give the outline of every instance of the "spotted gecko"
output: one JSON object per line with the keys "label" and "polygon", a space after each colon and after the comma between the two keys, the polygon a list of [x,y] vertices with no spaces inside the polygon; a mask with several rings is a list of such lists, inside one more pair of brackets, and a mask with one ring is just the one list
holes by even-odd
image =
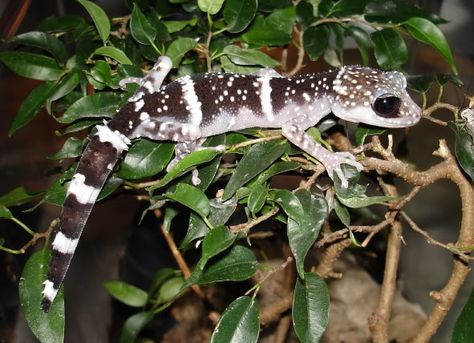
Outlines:
{"label": "spotted gecko", "polygon": [[191,152],[201,148],[201,144],[206,137],[226,132],[256,127],[267,128],[280,128],[283,136],[295,145],[322,163],[331,179],[336,174],[346,188],[347,182],[341,169],[341,164],[349,164],[360,170],[362,167],[349,152],[329,152],[304,131],[313,126],[331,112],[342,120],[391,128],[407,127],[416,124],[420,119],[421,111],[406,91],[406,78],[398,71],[387,72],[363,66],[346,66],[336,70],[317,74],[303,75],[287,78],[270,69],[263,69],[255,74],[207,73],[183,77],[163,86],[163,81],[172,67],[171,59],[163,55],[143,78],[128,78],[121,81],[121,87],[130,82],[139,83],[139,88],[112,120],[96,126],[69,185],[60,220],[51,244],[52,256],[42,295],[42,309],[47,313],[63,281],[83,229],[101,188],[117,162],[127,150],[133,139],[141,137],[159,141],[176,141],[175,156],[171,166]]}

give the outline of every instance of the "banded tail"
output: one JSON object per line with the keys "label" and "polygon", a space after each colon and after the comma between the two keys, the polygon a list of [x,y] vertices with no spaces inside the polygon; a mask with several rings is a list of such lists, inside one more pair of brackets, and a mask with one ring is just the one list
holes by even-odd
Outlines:
{"label": "banded tail", "polygon": [[139,102],[144,95],[157,91],[172,65],[169,57],[161,57],[150,72],[142,79],[130,78],[123,82],[138,82],[140,86],[136,93],[108,124],[96,126],[97,132],[91,136],[91,140],[84,151],[80,160],[76,171],[71,180],[61,214],[59,224],[54,232],[51,246],[52,254],[47,276],[42,293],[41,307],[44,312],[48,312],[63,282],[78,243],[79,239],[99,193],[117,162],[121,157],[123,152],[127,150],[130,143],[129,137],[137,137],[132,134],[140,120],[134,110],[138,107],[134,102]]}

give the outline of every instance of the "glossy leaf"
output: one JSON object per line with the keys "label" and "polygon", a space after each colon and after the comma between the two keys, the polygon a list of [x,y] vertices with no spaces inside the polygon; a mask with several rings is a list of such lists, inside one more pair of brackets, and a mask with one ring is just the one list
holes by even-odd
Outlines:
{"label": "glossy leaf", "polygon": [[229,229],[224,226],[220,226],[210,230],[208,234],[205,237],[202,244],[202,259],[206,260],[206,261],[227,249],[235,240],[237,236],[229,231]]}
{"label": "glossy leaf", "polygon": [[98,55],[105,56],[112,58],[121,64],[133,64],[133,63],[123,51],[115,47],[105,46],[104,47],[100,47],[98,48],[94,51],[94,55]]}
{"label": "glossy leaf", "polygon": [[435,48],[443,57],[447,61],[451,67],[453,73],[457,74],[457,72],[453,56],[451,50],[447,41],[444,35],[438,27],[430,21],[426,19],[422,18],[413,17],[405,21],[402,25],[405,27],[412,37]]}
{"label": "glossy leaf", "polygon": [[304,48],[311,60],[317,60],[324,52],[327,49],[329,41],[330,32],[327,27],[320,25],[322,26],[311,26],[304,31],[303,38],[303,44]]}
{"label": "glossy leaf", "polygon": [[268,190],[266,186],[261,184],[256,184],[251,190],[248,200],[248,208],[252,213],[256,213],[261,210],[263,206],[265,203],[268,192]]}
{"label": "glossy leaf", "polygon": [[0,205],[0,218],[7,219],[11,219],[13,218],[13,214],[11,212],[5,205],[1,204]]}
{"label": "glossy leaf", "polygon": [[256,272],[258,263],[255,256],[251,250],[245,247],[236,244],[230,251],[220,258],[214,263],[207,266],[204,270],[197,283],[200,284],[210,284],[215,282],[236,281],[241,281],[246,280],[253,276]]}
{"label": "glossy leaf", "polygon": [[91,17],[97,29],[99,36],[104,44],[105,44],[109,37],[110,33],[110,28],[111,28],[109,19],[104,11],[101,7],[94,3],[90,1],[86,0],[77,0],[87,11]]}
{"label": "glossy leaf", "polygon": [[248,26],[255,16],[257,8],[258,2],[257,0],[227,0],[223,11],[223,15],[224,19],[227,24],[227,30],[232,33],[237,33],[242,31]]}
{"label": "glossy leaf", "polygon": [[198,0],[198,6],[200,10],[209,14],[213,15],[220,11],[221,8],[223,4],[224,0]]}
{"label": "glossy leaf", "polygon": [[31,121],[39,111],[45,105],[48,98],[55,90],[56,85],[52,82],[44,82],[32,90],[30,94],[26,97],[20,107],[19,111],[9,129],[9,136],[16,132],[19,128],[23,127]]}
{"label": "glossy leaf", "polygon": [[83,146],[84,145],[84,141],[75,137],[71,137],[66,140],[61,149],[61,150],[50,156],[49,158],[53,160],[59,160],[67,158],[74,158],[81,155]]}
{"label": "glossy leaf", "polygon": [[223,54],[229,57],[232,62],[239,65],[260,65],[266,67],[274,67],[280,64],[279,62],[273,59],[264,53],[258,50],[252,49],[244,49],[239,47],[235,45],[228,45],[223,50]]}
{"label": "glossy leaf", "polygon": [[182,276],[176,276],[165,281],[161,286],[158,292],[159,301],[162,302],[167,302],[171,301],[179,294],[182,289],[183,284],[184,280]]}
{"label": "glossy leaf", "polygon": [[204,149],[202,150],[195,151],[187,155],[174,166],[157,184],[150,187],[148,191],[152,191],[158,188],[162,187],[166,185],[173,180],[184,174],[188,172],[196,166],[210,161],[214,159],[218,155],[222,153],[214,149]]}
{"label": "glossy leaf", "polygon": [[399,23],[413,17],[421,17],[438,24],[444,23],[448,22],[431,12],[414,5],[407,1],[393,0],[385,0],[383,1],[370,1],[365,8],[364,12],[365,14],[365,18],[369,21]]}
{"label": "glossy leaf", "polygon": [[329,315],[329,293],[324,280],[318,275],[314,273],[306,272],[304,280],[297,279],[293,297],[293,304],[292,311],[293,325],[297,336],[302,343],[310,343],[319,342],[327,327]]}
{"label": "glossy leaf", "polygon": [[232,197],[232,198],[226,201],[222,201],[220,198],[210,200],[210,213],[208,217],[208,221],[214,226],[218,226],[226,224],[229,219],[234,212],[237,206],[237,201],[236,197]]}
{"label": "glossy leaf", "polygon": [[57,80],[63,72],[62,68],[58,64],[54,59],[43,55],[19,51],[6,51],[4,52],[0,52],[0,62],[4,63],[8,68],[20,76],[32,79],[48,81]]}
{"label": "glossy leaf", "polygon": [[221,56],[220,59],[220,63],[224,71],[229,73],[248,74],[254,73],[259,71],[262,68],[259,66],[248,66],[238,65],[232,62],[230,58],[226,56]]}
{"label": "glossy leaf", "polygon": [[119,94],[111,92],[100,92],[81,98],[72,104],[66,111],[62,117],[56,118],[57,122],[68,124],[79,119],[96,117],[105,118],[110,118],[115,114],[121,100],[121,96]]}
{"label": "glossy leaf", "polygon": [[150,311],[140,312],[133,315],[126,320],[122,328],[119,341],[121,343],[131,343],[135,342],[137,337],[139,333],[154,317],[154,313]]}
{"label": "glossy leaf", "polygon": [[347,227],[351,226],[350,225],[350,214],[347,208],[340,203],[337,199],[334,199],[333,206],[334,206],[334,210],[337,216],[343,224]]}
{"label": "glossy leaf", "polygon": [[287,232],[290,248],[295,258],[296,266],[298,272],[301,278],[304,278],[304,261],[307,253],[313,245],[317,238],[328,211],[327,203],[323,197],[316,197],[308,191],[303,189],[301,189],[296,191],[294,195],[297,197],[302,207],[304,215],[297,217],[290,216],[288,219]]}
{"label": "glossy leaf", "polygon": [[193,212],[190,214],[188,228],[185,237],[182,241],[179,248],[185,251],[190,248],[191,244],[195,241],[204,237],[209,231],[208,227],[201,217],[200,217],[195,213]]}
{"label": "glossy leaf", "polygon": [[362,64],[367,65],[369,62],[369,52],[372,47],[372,42],[368,33],[364,30],[356,26],[350,26],[347,31],[349,35],[353,38],[356,43],[360,53],[362,61]]}
{"label": "glossy leaf", "polygon": [[24,267],[19,284],[19,296],[22,309],[29,327],[38,340],[44,343],[63,343],[64,337],[65,317],[63,291],[61,287],[59,291],[47,314],[43,312],[40,305],[42,296],[43,283],[46,278],[47,269],[50,257],[48,251],[44,249],[32,254],[28,259]]}
{"label": "glossy leaf", "polygon": [[0,204],[1,204],[7,207],[13,206],[17,206],[22,205],[36,198],[41,194],[37,193],[31,193],[27,191],[22,187],[17,187],[12,190],[1,196],[0,197]]}
{"label": "glossy leaf", "polygon": [[97,202],[109,196],[123,184],[123,179],[120,178],[113,175],[113,176],[109,177],[100,192],[97,198]]}
{"label": "glossy leaf", "polygon": [[265,169],[285,153],[289,147],[287,143],[279,141],[276,142],[272,141],[270,142],[253,145],[248,152],[248,153],[243,156],[236,168],[224,190],[223,200],[227,200],[242,186]]}
{"label": "glossy leaf", "polygon": [[66,32],[73,31],[80,32],[87,27],[87,23],[83,17],[78,15],[66,15],[64,16],[51,16],[47,17],[41,21],[41,23],[37,26],[37,30],[47,32]]}
{"label": "glossy leaf", "polygon": [[259,309],[258,304],[255,299],[247,296],[242,296],[233,301],[226,309],[222,315],[211,337],[211,343],[237,343],[244,342],[248,343],[257,342],[260,330],[259,319]]}
{"label": "glossy leaf", "polygon": [[141,11],[138,5],[134,3],[133,9],[130,21],[130,27],[131,33],[134,39],[141,44],[148,45],[152,44],[156,38],[157,32],[155,28],[149,21]]}
{"label": "glossy leaf", "polygon": [[198,44],[195,40],[191,38],[183,37],[185,38],[179,38],[173,41],[170,45],[166,51],[166,55],[171,58],[173,63],[173,67],[178,67],[181,61],[186,53],[194,48]]}
{"label": "glossy leaf", "polygon": [[121,281],[109,281],[104,284],[104,286],[110,295],[119,301],[129,306],[136,307],[143,307],[147,302],[148,298],[148,294],[144,291],[139,288]]}
{"label": "glossy leaf", "polygon": [[55,87],[54,90],[47,100],[47,106],[48,112],[51,112],[51,104],[52,102],[62,98],[72,92],[79,84],[81,80],[81,72],[76,69],[72,70],[61,78],[61,79]]}
{"label": "glossy leaf", "polygon": [[398,32],[392,29],[387,28],[372,33],[371,37],[374,44],[374,51],[377,62],[380,66],[386,69],[397,69],[402,64],[406,62],[408,58],[408,54],[406,45],[403,39]]}
{"label": "glossy leaf", "polygon": [[470,176],[471,180],[474,180],[474,143],[473,139],[462,125],[456,124],[450,122],[448,125],[455,133],[455,154],[458,162],[464,171]]}
{"label": "glossy leaf", "polygon": [[471,341],[474,336],[474,328],[473,324],[474,312],[474,288],[473,288],[467,301],[461,313],[457,319],[453,330],[451,343],[466,343]]}
{"label": "glossy leaf", "polygon": [[44,50],[50,53],[56,59],[58,63],[63,64],[66,62],[67,57],[67,53],[66,48],[63,42],[51,34],[39,31],[32,31],[15,36],[8,40],[9,43],[26,45],[39,48]]}
{"label": "glossy leaf", "polygon": [[169,193],[165,194],[165,197],[176,201],[182,204],[191,209],[197,213],[203,218],[207,216],[210,212],[210,208],[209,201],[206,196],[202,191],[195,187],[187,184],[179,183],[173,193]]}
{"label": "glossy leaf", "polygon": [[262,16],[257,16],[250,27],[242,36],[242,40],[250,44],[254,44],[259,46],[274,45],[283,45],[289,43],[291,40],[291,34],[294,23],[296,19],[295,7],[289,7],[282,9],[278,9],[265,18]]}
{"label": "glossy leaf", "polygon": [[267,169],[258,175],[252,182],[252,184],[257,183],[263,184],[261,183],[263,183],[272,177],[278,174],[297,169],[299,166],[298,162],[290,161],[280,161],[282,162],[278,162],[274,163]]}
{"label": "glossy leaf", "polygon": [[119,175],[124,178],[133,180],[147,177],[155,175],[164,169],[170,161],[172,157],[174,149],[174,144],[170,143],[155,142],[146,139],[142,139],[133,143],[126,155],[122,163],[119,171]]}

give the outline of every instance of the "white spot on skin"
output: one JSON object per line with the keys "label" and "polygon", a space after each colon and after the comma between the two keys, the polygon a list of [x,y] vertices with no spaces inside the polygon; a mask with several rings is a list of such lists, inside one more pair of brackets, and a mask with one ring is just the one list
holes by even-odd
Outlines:
{"label": "white spot on skin", "polygon": [[136,101],[134,106],[134,110],[135,112],[139,112],[144,105],[144,101],[145,100],[141,99],[137,101]]}
{"label": "white spot on skin", "polygon": [[261,85],[261,95],[260,97],[262,110],[268,121],[271,122],[274,120],[274,116],[272,104],[271,95],[272,89],[270,85],[270,77],[268,76],[263,76],[258,79]]}
{"label": "white spot on skin", "polygon": [[145,121],[149,119],[150,117],[148,113],[146,112],[142,112],[140,115],[139,119],[142,121]]}
{"label": "white spot on skin", "polygon": [[43,297],[48,299],[48,300],[52,302],[55,298],[58,291],[58,289],[55,289],[54,286],[53,282],[49,280],[47,280],[43,282],[44,287],[42,293]]}
{"label": "white spot on skin", "polygon": [[91,186],[85,184],[85,175],[78,173],[73,176],[66,195],[74,194],[78,202],[82,204],[90,204],[95,202],[100,191],[101,190]]}
{"label": "white spot on skin", "polygon": [[97,136],[101,142],[107,142],[111,143],[113,147],[117,149],[118,153],[128,149],[128,145],[130,144],[130,140],[125,136],[117,131],[113,131],[106,125],[97,125]]}
{"label": "white spot on skin", "polygon": [[73,239],[66,237],[63,233],[59,231],[56,235],[54,240],[52,244],[52,249],[59,252],[63,254],[72,254],[75,252],[77,245],[79,241],[79,238]]}
{"label": "white spot on skin", "polygon": [[[198,98],[195,91],[194,86],[194,81],[188,76],[183,78],[184,83],[182,89],[184,98],[188,106],[191,113],[191,119],[190,121],[192,125],[198,126],[202,123],[202,116],[201,103]],[[221,76],[223,75],[218,75]]]}

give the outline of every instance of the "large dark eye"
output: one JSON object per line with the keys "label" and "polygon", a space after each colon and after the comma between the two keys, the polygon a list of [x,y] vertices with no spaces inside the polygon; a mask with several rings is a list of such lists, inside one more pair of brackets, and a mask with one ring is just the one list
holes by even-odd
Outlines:
{"label": "large dark eye", "polygon": [[380,116],[388,118],[397,117],[399,108],[402,101],[397,97],[393,96],[382,96],[377,98],[372,106],[374,111]]}

